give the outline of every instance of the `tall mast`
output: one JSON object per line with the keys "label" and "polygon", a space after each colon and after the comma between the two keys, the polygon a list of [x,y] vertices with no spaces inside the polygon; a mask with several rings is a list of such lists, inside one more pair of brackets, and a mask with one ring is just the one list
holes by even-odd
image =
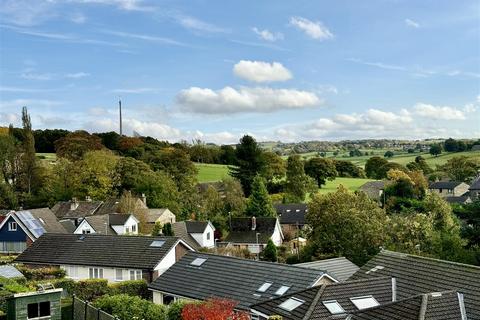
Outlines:
{"label": "tall mast", "polygon": [[122,132],[122,112],[121,101],[119,98],[119,133],[121,137],[123,133]]}

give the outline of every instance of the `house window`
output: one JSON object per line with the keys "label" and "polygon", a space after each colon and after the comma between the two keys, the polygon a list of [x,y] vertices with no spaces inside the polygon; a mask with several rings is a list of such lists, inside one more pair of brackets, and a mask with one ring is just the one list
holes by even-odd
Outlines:
{"label": "house window", "polygon": [[206,236],[207,240],[210,240],[210,232],[208,232]]}
{"label": "house window", "polygon": [[331,314],[340,314],[345,313],[345,311],[341,305],[335,300],[331,300],[329,301],[324,301],[323,303],[324,305],[328,310]]}
{"label": "house window", "polygon": [[10,253],[10,252],[15,253],[19,253],[23,252],[26,248],[26,242],[20,242],[2,241],[4,242],[0,242],[0,248],[1,252]]}
{"label": "house window", "polygon": [[291,297],[279,305],[279,309],[280,308],[289,312],[293,311],[295,309],[304,303],[305,301],[298,299],[294,297]]}
{"label": "house window", "polygon": [[8,227],[8,231],[17,231],[17,223],[13,221],[11,222],[9,222]]}
{"label": "house window", "polygon": [[132,227],[132,233],[136,233],[136,225],[132,225],[131,229]]}
{"label": "house window", "polygon": [[360,310],[361,310],[373,307],[378,306],[380,305],[376,299],[372,296],[371,295],[369,296],[365,296],[352,298],[350,299],[355,306]]}
{"label": "house window", "polygon": [[281,286],[275,293],[275,295],[282,295],[286,293],[290,288],[289,286]]}
{"label": "house window", "polygon": [[91,232],[91,230],[89,229],[84,230],[86,229],[82,230],[82,234],[90,234]]}
{"label": "house window", "polygon": [[92,279],[102,279],[103,277],[103,268],[89,268],[89,278]]}
{"label": "house window", "polygon": [[45,302],[36,303],[28,304],[27,307],[27,319],[39,319],[42,317],[47,317],[51,315],[50,304],[49,300]]}
{"label": "house window", "polygon": [[130,273],[130,280],[141,280],[142,278],[142,271],[140,270],[130,270],[129,275]]}
{"label": "house window", "polygon": [[262,292],[266,292],[268,289],[272,284],[273,283],[267,282],[266,282],[260,286],[257,290],[257,291]]}
{"label": "house window", "polygon": [[129,233],[130,233],[130,227],[127,226],[125,229],[126,231],[124,232]]}
{"label": "house window", "polygon": [[123,269],[115,269],[115,280],[118,281],[122,281],[123,279]]}
{"label": "house window", "polygon": [[76,266],[66,266],[65,269],[68,277],[75,279],[78,278],[78,267]]}

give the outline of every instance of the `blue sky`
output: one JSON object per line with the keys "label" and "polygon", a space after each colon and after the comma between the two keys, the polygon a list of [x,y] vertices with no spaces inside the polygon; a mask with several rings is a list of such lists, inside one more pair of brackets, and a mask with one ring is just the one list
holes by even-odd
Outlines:
{"label": "blue sky", "polygon": [[21,106],[27,105],[35,128],[85,129],[92,132],[118,130],[117,101],[121,96],[124,112],[124,132],[129,135],[134,132],[172,141],[198,138],[208,142],[233,143],[246,132],[262,140],[286,141],[379,138],[480,137],[480,1],[411,1],[393,0],[373,1],[225,1],[57,0],[43,1],[1,0],[0,8],[0,125],[19,124]]}

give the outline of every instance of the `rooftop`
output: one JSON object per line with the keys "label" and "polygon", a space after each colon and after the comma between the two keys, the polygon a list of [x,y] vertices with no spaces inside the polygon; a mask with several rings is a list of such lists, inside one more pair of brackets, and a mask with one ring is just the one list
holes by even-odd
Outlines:
{"label": "rooftop", "polygon": [[334,258],[314,261],[310,262],[296,264],[296,266],[321,270],[326,272],[340,282],[345,281],[353,275],[359,268],[359,267],[344,257],[337,257],[339,258]]}

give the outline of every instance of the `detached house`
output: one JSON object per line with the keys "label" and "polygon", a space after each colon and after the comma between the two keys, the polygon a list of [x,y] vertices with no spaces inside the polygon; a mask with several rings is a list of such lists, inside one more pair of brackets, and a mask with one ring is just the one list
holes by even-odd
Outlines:
{"label": "detached house", "polygon": [[45,233],[65,233],[67,232],[61,224],[57,220],[52,211],[48,208],[41,208],[37,209],[33,209],[20,211],[12,211],[7,214],[0,224],[0,252],[5,253],[18,253],[22,252],[42,235]]}
{"label": "detached house", "polygon": [[74,198],[70,201],[65,201],[56,203],[51,209],[55,215],[59,220],[71,220],[77,225],[85,217],[94,215],[101,206],[103,202],[101,201],[93,201],[88,198],[84,201],[80,201]]}
{"label": "detached house", "polygon": [[298,230],[302,230],[306,223],[306,215],[308,210],[307,204],[300,203],[296,204],[275,204],[274,207],[277,213],[281,226],[283,233],[289,232],[295,234]]}
{"label": "detached house", "polygon": [[463,182],[453,181],[439,181],[431,184],[429,188],[432,192],[436,192],[443,197],[457,197],[464,196],[469,190],[469,185]]}
{"label": "detached house", "polygon": [[76,234],[88,234],[93,233],[115,235],[119,235],[128,234],[133,235],[138,234],[138,226],[139,222],[137,218],[130,214],[106,214],[104,215],[96,215],[87,217],[82,220],[73,233]]}
{"label": "detached house", "polygon": [[322,271],[297,267],[290,265],[252,260],[225,256],[193,252],[189,252],[175,264],[149,285],[149,289],[153,291],[153,301],[158,304],[168,304],[177,300],[203,300],[213,297],[225,298],[238,302],[237,309],[250,310],[249,306],[258,302],[326,283],[335,282],[332,278]]}
{"label": "detached house", "polygon": [[473,181],[469,188],[469,192],[470,196],[472,199],[476,199],[480,198],[480,175],[473,180]]}
{"label": "detached house", "polygon": [[66,270],[67,276],[75,280],[99,278],[106,279],[110,282],[144,279],[150,282],[166,271],[188,251],[194,249],[177,237],[120,236],[93,234],[76,235],[72,234],[45,234],[14,260],[32,266],[52,266],[61,268]]}
{"label": "detached house", "polygon": [[175,236],[179,237],[187,243],[193,247],[197,249],[202,248],[213,248],[215,245],[215,228],[210,221],[205,222],[199,221],[180,221],[182,222],[177,222],[172,225],[173,230]]}
{"label": "detached house", "polygon": [[240,249],[247,249],[253,253],[260,253],[265,247],[270,238],[276,246],[280,246],[283,242],[284,236],[278,219],[273,217],[246,217],[244,218],[231,218],[231,230],[224,242],[228,243],[228,244]]}

